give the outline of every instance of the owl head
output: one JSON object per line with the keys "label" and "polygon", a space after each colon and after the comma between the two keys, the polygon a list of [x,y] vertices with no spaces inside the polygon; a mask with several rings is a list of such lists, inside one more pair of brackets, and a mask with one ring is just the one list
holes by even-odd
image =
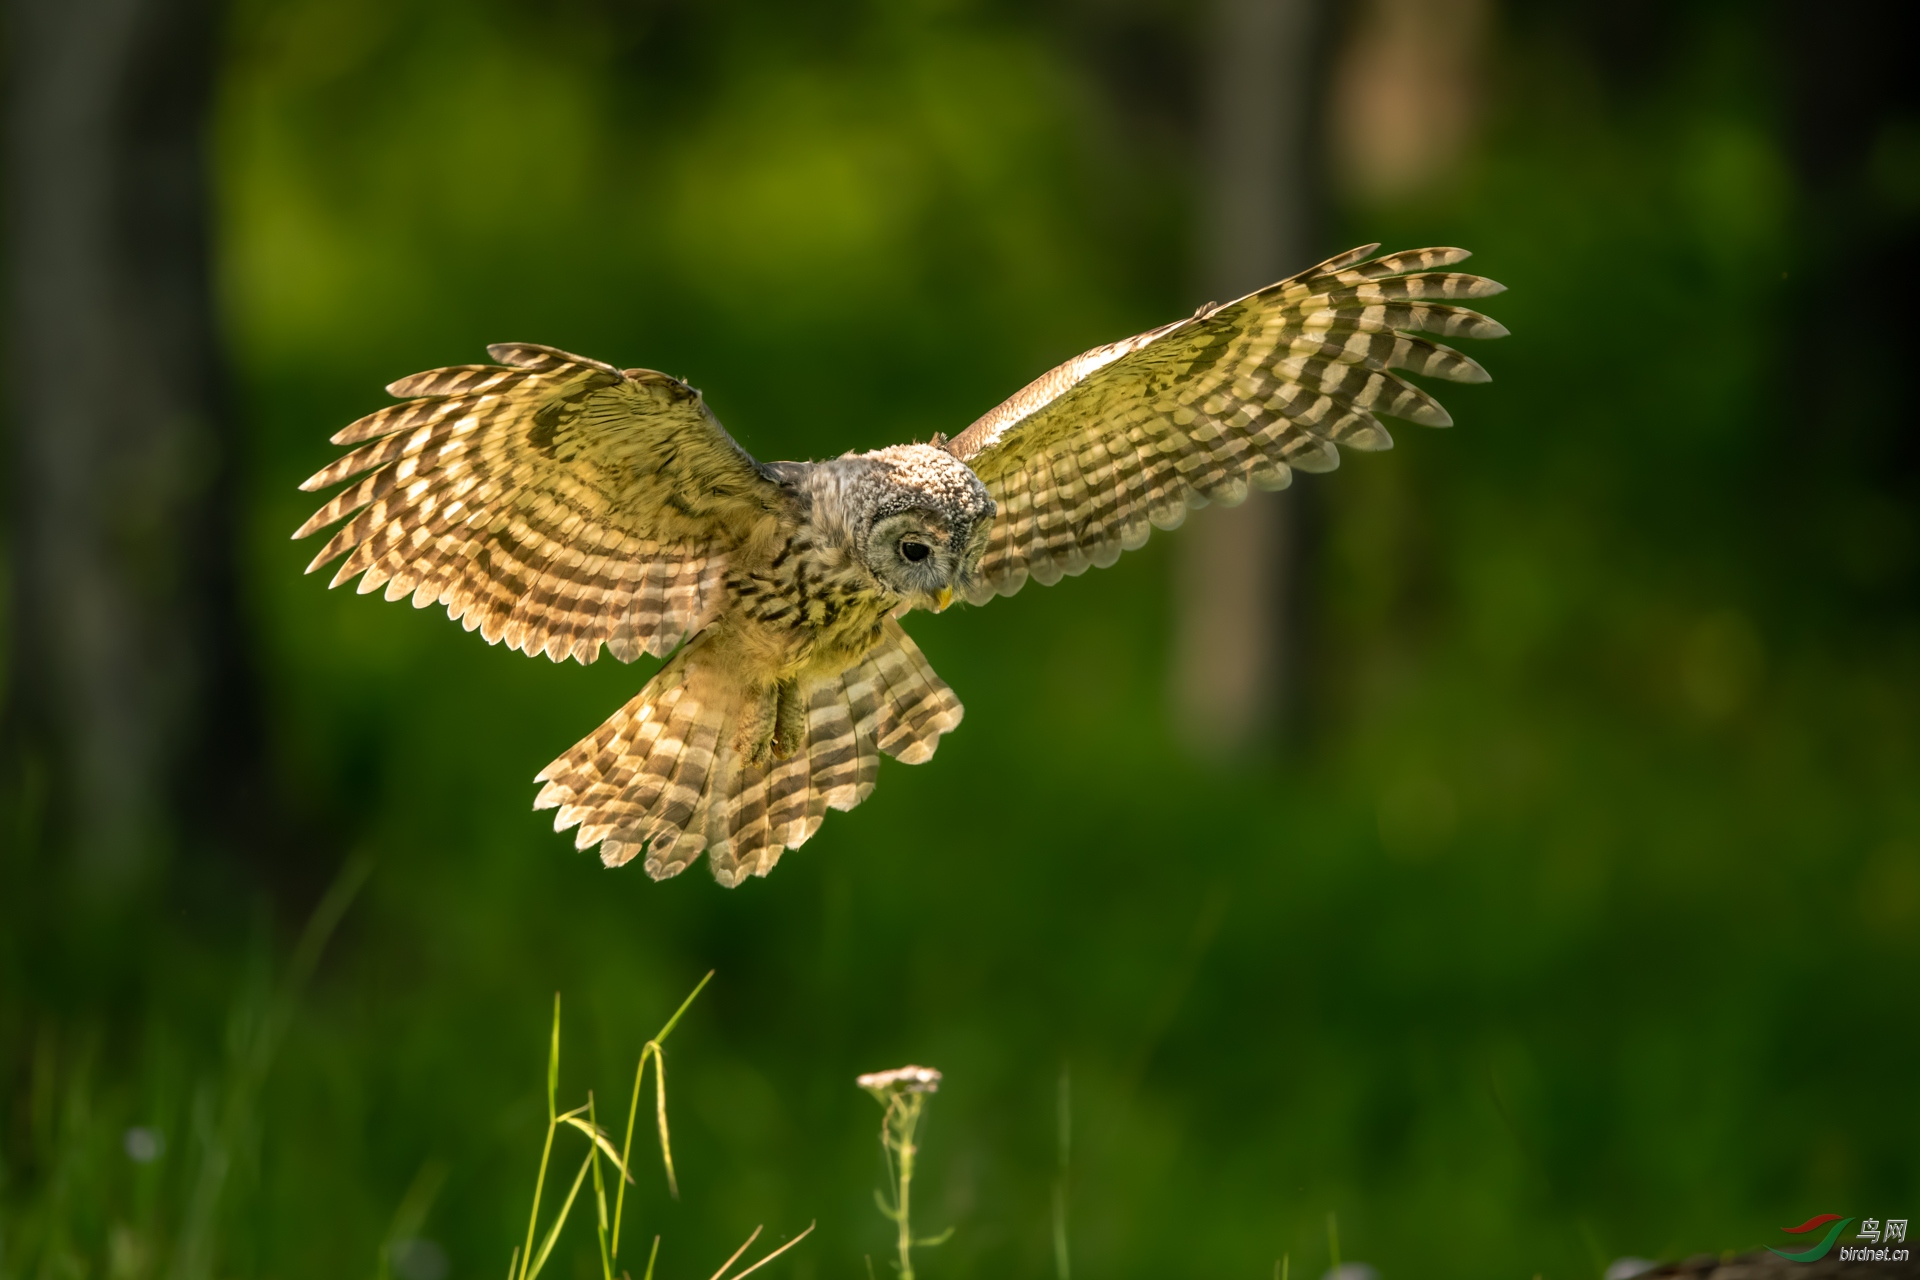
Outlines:
{"label": "owl head", "polygon": [[984,553],[996,507],[985,486],[969,467],[939,446],[916,444],[895,446],[859,456],[868,469],[857,487],[857,510],[852,511],[856,549],[867,566],[886,588],[922,608],[939,611],[967,586]]}

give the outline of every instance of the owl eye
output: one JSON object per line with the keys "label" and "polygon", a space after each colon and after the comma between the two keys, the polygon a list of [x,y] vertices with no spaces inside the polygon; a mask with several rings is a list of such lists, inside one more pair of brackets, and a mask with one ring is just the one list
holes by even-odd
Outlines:
{"label": "owl eye", "polygon": [[901,541],[899,549],[902,556],[908,561],[917,563],[926,560],[931,552],[931,548],[926,543],[910,539]]}

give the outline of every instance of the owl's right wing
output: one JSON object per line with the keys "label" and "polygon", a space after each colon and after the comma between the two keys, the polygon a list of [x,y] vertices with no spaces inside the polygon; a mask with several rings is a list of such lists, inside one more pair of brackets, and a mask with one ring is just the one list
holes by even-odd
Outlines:
{"label": "owl's right wing", "polygon": [[388,601],[410,594],[417,608],[444,603],[451,617],[495,643],[560,660],[594,661],[603,642],[622,661],[670,652],[683,636],[702,628],[719,605],[728,553],[789,499],[719,425],[696,390],[650,370],[626,370],[532,344],[498,344],[487,349],[502,364],[461,366],[421,373],[391,384],[389,393],[407,400],[362,418],[332,436],[333,443],[361,445],[302,484],[309,492],[359,476],[294,533],[296,540],[346,518],[308,567],[308,573],[347,553],[330,586],[361,574],[360,594],[385,586]]}
{"label": "owl's right wing", "polygon": [[1451,302],[1500,293],[1504,287],[1482,277],[1438,271],[1470,256],[1463,249],[1431,248],[1366,259],[1379,245],[1360,247],[1231,303],[1203,308],[1194,316],[1085,353],[1042,376],[946,444],[986,485],[999,507],[987,551],[967,594],[975,603],[1017,592],[1030,576],[1045,584],[1115,561],[1123,550],[1140,547],[1153,527],[1173,529],[1193,506],[1238,503],[1252,487],[1285,488],[1293,470],[1326,471],[1338,465],[1338,445],[1369,451],[1389,448],[1392,441],[1376,414],[1442,427],[1452,422],[1437,401],[1393,372],[1399,369],[1461,382],[1485,382],[1489,375],[1473,360],[1420,334],[1493,338],[1507,333],[1497,322]]}

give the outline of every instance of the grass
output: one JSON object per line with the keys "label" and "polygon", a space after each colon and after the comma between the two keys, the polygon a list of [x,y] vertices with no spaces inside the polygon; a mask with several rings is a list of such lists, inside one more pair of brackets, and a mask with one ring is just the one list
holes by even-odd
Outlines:
{"label": "grass", "polygon": [[[28,1123],[32,1179],[0,1163],[0,1280],[101,1277],[111,1280],[204,1280],[246,1269],[229,1255],[242,1218],[229,1203],[236,1175],[258,1158],[261,1095],[306,987],[331,937],[367,879],[369,863],[350,861],[308,921],[287,965],[276,981],[262,974],[247,983],[228,1018],[226,1063],[216,1077],[159,1106],[178,1121],[158,1129],[124,1122],[156,1104],[104,1091],[98,1037],[65,1046],[45,1035],[34,1053]],[[619,1266],[626,1195],[647,1070],[652,1066],[654,1119],[669,1193],[679,1199],[667,1112],[664,1043],[714,975],[710,971],[641,1050],[621,1147],[598,1122],[595,1096],[564,1112],[558,1106],[562,1000],[555,994],[547,1080],[547,1123],[524,1244],[513,1249],[508,1280],[536,1280],[545,1269],[590,1177],[602,1280],[633,1277]],[[404,1195],[377,1250],[375,1280],[391,1280],[396,1251],[415,1240],[448,1172],[445,1163],[428,1160]],[[558,1138],[570,1130],[586,1139],[586,1152],[550,1222],[541,1231],[541,1216]],[[737,1272],[731,1271],[762,1233],[757,1226],[711,1280],[739,1280],[781,1256],[814,1231],[813,1225]],[[183,1160],[164,1161],[168,1130],[181,1135]],[[642,1279],[653,1280],[661,1238],[654,1236]],[[606,1165],[618,1178],[609,1211]]]}
{"label": "grass", "polygon": [[[163,1045],[143,1045],[142,1056],[153,1059],[130,1090],[106,1068],[118,1051],[100,1031],[79,1033],[63,1043],[51,1032],[41,1033],[32,1056],[26,1142],[16,1169],[0,1161],[0,1280],[102,1276],[122,1280],[164,1275],[170,1280],[208,1280],[233,1266],[220,1254],[248,1225],[234,1207],[233,1183],[256,1162],[261,1135],[261,1096],[307,986],[339,924],[365,884],[372,865],[362,857],[347,862],[307,921],[283,972],[275,979],[260,961],[228,1012],[224,1060],[219,1068],[189,1085]],[[174,1122],[158,1127],[131,1123],[142,1112],[170,1116]],[[169,1132],[179,1151],[167,1151]]]}
{"label": "grass", "polygon": [[[678,1200],[679,1190],[672,1160],[664,1075],[664,1042],[713,976],[709,970],[657,1034],[646,1042],[637,1062],[623,1145],[616,1151],[610,1134],[599,1125],[592,1090],[584,1103],[562,1113],[557,1107],[561,1040],[561,997],[555,994],[547,1083],[547,1125],[524,1245],[516,1247],[509,1264],[508,1280],[536,1280],[546,1266],[590,1174],[593,1186],[598,1252],[603,1280],[614,1280],[616,1274],[631,1280],[631,1273],[618,1268],[626,1189],[633,1182],[630,1160],[647,1066],[654,1065],[656,1123],[663,1166],[670,1193]],[[588,1146],[563,1202],[544,1234],[537,1231],[556,1139],[567,1128],[584,1135]],[[807,1229],[738,1272],[728,1274],[764,1229],[759,1225],[713,1275],[712,1280],[737,1280],[769,1264],[814,1231],[812,1223]],[[602,1159],[620,1176],[610,1215]],[[661,1237],[655,1234],[642,1280],[653,1280]]]}

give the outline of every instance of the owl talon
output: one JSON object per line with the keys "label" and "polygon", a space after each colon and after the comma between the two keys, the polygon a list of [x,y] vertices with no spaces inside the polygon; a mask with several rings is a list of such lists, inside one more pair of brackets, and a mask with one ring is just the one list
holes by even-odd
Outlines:
{"label": "owl talon", "polygon": [[779,687],[774,729],[770,744],[771,754],[775,760],[786,760],[796,754],[804,743],[806,719],[805,712],[796,681],[787,681]]}
{"label": "owl talon", "polygon": [[761,767],[769,763],[770,741],[774,735],[777,707],[777,693],[771,688],[750,699],[736,729],[732,748],[747,768]]}
{"label": "owl talon", "polygon": [[749,715],[740,723],[733,746],[747,768],[761,767],[793,757],[804,746],[806,721],[805,710],[796,682],[789,681],[779,685],[753,704]]}

